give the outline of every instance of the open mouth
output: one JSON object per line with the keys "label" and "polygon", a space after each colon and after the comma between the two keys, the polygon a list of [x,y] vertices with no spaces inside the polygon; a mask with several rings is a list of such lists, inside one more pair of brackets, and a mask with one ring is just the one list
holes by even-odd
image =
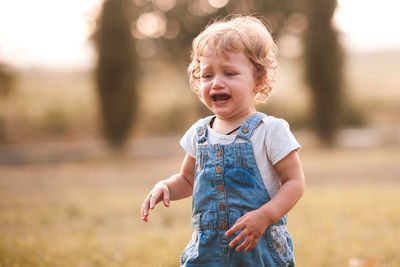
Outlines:
{"label": "open mouth", "polygon": [[213,102],[218,102],[225,101],[231,98],[231,96],[227,94],[215,94],[217,95],[212,95],[211,98]]}

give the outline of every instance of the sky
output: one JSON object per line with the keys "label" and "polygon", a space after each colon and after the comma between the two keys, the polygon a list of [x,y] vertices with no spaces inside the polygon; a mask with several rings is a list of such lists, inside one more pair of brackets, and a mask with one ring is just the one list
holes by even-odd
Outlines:
{"label": "sky", "polygon": [[[95,55],[92,45],[88,40],[88,36],[91,30],[90,24],[99,8],[99,0],[0,0],[0,60],[9,64],[22,68],[37,67],[64,68],[90,68],[93,64]],[[335,23],[341,32],[344,46],[351,52],[364,52],[380,50],[396,49],[400,50],[400,36],[399,32],[400,20],[398,13],[400,9],[400,0],[338,0],[339,6],[335,15]]]}
{"label": "sky", "polygon": [[400,7],[400,0],[338,0],[339,5],[335,15],[335,22],[338,26],[339,30],[343,32],[345,45],[348,49],[354,52],[364,52],[380,50],[391,50],[395,49],[400,50],[400,33],[399,35],[400,19],[399,13]]}
{"label": "sky", "polygon": [[72,68],[76,67],[83,68],[91,67],[94,57],[94,52],[90,42],[87,41],[90,31],[89,22],[94,16],[96,10],[99,6],[99,0],[0,0],[0,59],[12,65],[19,67],[34,67],[38,66],[53,67]]}

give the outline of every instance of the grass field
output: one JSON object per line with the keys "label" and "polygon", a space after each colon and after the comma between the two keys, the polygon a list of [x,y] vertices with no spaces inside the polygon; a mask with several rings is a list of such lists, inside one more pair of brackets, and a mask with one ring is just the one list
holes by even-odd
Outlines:
{"label": "grass field", "polygon": [[[155,182],[178,170],[182,154],[172,152],[172,156],[144,157],[128,157],[115,159],[67,162],[0,165],[0,266],[53,266],[108,266],[157,266],[166,267],[178,266],[179,256],[191,236],[190,216],[191,199],[173,202],[169,209],[159,206],[152,212],[149,224],[141,222],[139,210],[142,200]],[[289,229],[294,239],[297,263],[299,267],[342,266],[400,266],[400,214],[398,206],[400,198],[400,148],[384,149],[338,149],[325,150],[304,148],[301,154],[308,183],[305,195],[289,216]]]}
{"label": "grass field", "polygon": [[[100,134],[96,91],[91,73],[62,73],[37,70],[27,70],[19,73],[15,91],[8,98],[0,98],[0,219],[0,267],[43,267],[154,266],[167,267],[178,266],[179,255],[190,239],[192,230],[190,225],[191,199],[173,202],[169,209],[159,206],[151,215],[150,222],[146,224],[141,221],[139,211],[142,201],[155,182],[177,171],[182,157],[175,134],[182,134],[198,115],[198,100],[189,89],[184,70],[177,72],[166,63],[148,62],[138,87],[140,94],[139,117],[135,125],[134,136],[140,140],[133,144],[133,152],[124,157],[111,158],[110,153],[96,147]],[[326,150],[300,140],[303,147],[301,154],[307,180],[307,188],[304,196],[289,216],[289,229],[294,239],[296,259],[299,267],[343,267],[400,266],[400,214],[398,206],[400,202],[400,99],[398,67],[400,52],[349,56],[346,65],[346,99],[365,119],[365,129],[351,130],[340,136],[338,148]],[[294,129],[306,121],[307,108],[310,100],[300,63],[282,60],[277,87],[267,105],[273,111],[290,122]],[[140,136],[157,135],[172,134],[166,143],[149,139],[141,141]],[[89,152],[78,154],[86,144]]]}

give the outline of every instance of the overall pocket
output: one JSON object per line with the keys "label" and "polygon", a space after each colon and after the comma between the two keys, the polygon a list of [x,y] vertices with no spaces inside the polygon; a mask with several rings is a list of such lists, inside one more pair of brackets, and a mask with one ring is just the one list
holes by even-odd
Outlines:
{"label": "overall pocket", "polygon": [[287,231],[286,226],[282,225],[272,225],[267,229],[266,234],[268,248],[275,262],[281,265],[288,266],[294,266],[294,256],[292,242],[291,238]]}
{"label": "overall pocket", "polygon": [[180,264],[181,266],[185,264],[185,263],[188,259],[193,254],[193,250],[198,240],[198,237],[199,233],[195,231],[196,232],[193,232],[191,240],[189,242],[183,251],[180,257]]}

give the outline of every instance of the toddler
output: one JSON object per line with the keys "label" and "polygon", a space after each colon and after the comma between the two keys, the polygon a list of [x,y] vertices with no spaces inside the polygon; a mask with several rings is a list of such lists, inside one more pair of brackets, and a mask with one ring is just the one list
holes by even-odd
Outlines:
{"label": "toddler", "polygon": [[161,200],[167,208],[172,200],[177,200],[193,195],[192,216],[193,236],[180,258],[180,266],[238,266],[294,266],[294,257],[292,240],[286,228],[287,212],[292,209],[303,194],[305,183],[301,164],[297,152],[300,146],[290,131],[286,121],[256,111],[254,103],[265,100],[270,92],[276,67],[276,47],[269,32],[261,20],[251,16],[238,16],[214,22],[194,39],[192,48],[191,63],[188,70],[192,87],[204,104],[215,114],[198,121],[185,133],[180,143],[186,153],[179,173],[157,183],[148,195],[142,205],[141,214],[143,221],[147,222],[150,210]]}

